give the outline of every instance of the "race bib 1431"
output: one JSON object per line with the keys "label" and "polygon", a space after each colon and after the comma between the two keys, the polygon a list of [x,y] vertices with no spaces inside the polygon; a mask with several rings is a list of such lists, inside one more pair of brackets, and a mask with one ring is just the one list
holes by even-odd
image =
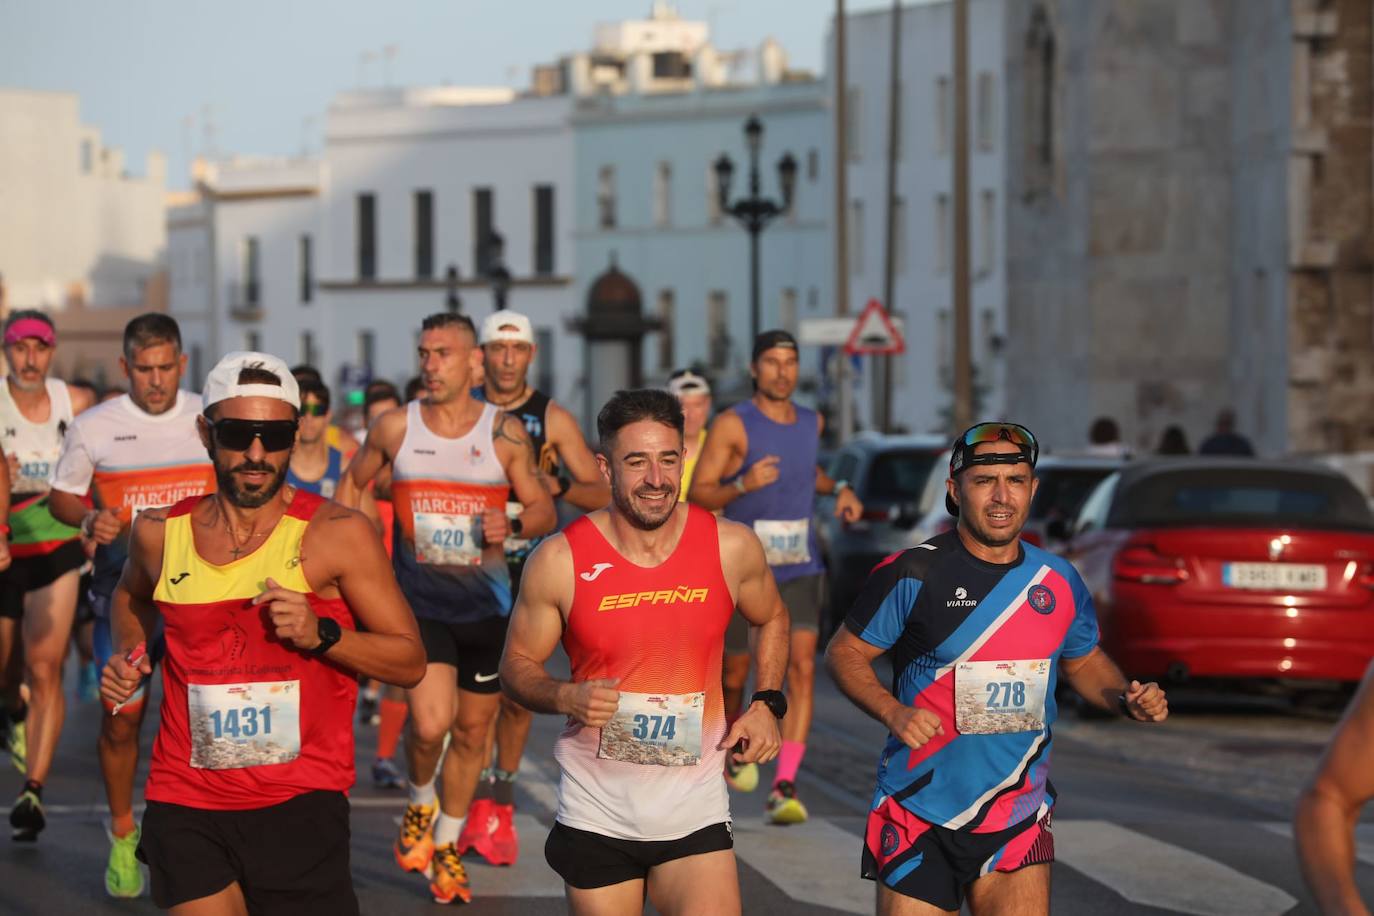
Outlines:
{"label": "race bib 1431", "polygon": [[188,707],[192,746],[190,765],[195,768],[228,769],[286,763],[296,759],[300,752],[300,680],[230,684],[188,684]]}

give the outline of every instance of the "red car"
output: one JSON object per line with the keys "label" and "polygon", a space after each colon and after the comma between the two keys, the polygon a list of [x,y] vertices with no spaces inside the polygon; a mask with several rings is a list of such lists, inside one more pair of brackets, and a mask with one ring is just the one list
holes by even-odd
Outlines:
{"label": "red car", "polygon": [[1068,557],[1078,568],[1094,597],[1104,646],[1130,676],[1185,680],[1191,677],[1358,682],[1374,654],[1374,516],[1364,496],[1339,472],[1306,463],[1202,458],[1156,461],[1130,466],[1103,481],[1084,504],[1074,525]]}

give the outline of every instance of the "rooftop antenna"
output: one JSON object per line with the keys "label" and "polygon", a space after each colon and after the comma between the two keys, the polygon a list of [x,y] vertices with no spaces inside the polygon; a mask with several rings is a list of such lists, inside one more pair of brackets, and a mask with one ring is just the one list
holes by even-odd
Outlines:
{"label": "rooftop antenna", "polygon": [[399,45],[392,43],[384,46],[381,52],[383,60],[384,86],[391,89],[392,83],[392,66],[399,50]]}
{"label": "rooftop antenna", "polygon": [[359,53],[358,66],[358,88],[365,88],[367,84],[367,80],[368,70],[371,64],[376,60],[377,56],[376,52],[368,50]]}
{"label": "rooftop antenna", "polygon": [[313,136],[316,120],[314,116],[305,116],[301,122],[301,141],[300,158],[308,158],[311,154],[311,141]]}
{"label": "rooftop antenna", "polygon": [[217,136],[217,129],[214,118],[215,107],[210,103],[203,103],[201,107],[202,147],[202,153],[209,159],[218,159]]}

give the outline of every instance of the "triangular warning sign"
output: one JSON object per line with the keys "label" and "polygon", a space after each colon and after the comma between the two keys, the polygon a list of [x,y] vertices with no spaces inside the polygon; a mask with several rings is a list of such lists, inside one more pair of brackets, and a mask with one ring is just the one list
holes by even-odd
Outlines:
{"label": "triangular warning sign", "polygon": [[870,299],[863,311],[856,320],[852,331],[844,347],[845,352],[852,355],[871,354],[899,354],[905,351],[904,340],[887,313],[876,299]]}

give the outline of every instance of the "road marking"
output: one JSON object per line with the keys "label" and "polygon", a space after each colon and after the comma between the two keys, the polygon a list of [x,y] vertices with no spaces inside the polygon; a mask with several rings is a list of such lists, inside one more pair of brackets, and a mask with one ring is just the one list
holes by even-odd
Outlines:
{"label": "road marking", "polygon": [[[1374,825],[1361,824],[1356,827],[1356,858],[1368,865],[1374,865]],[[1293,831],[1292,824],[1288,822],[1266,822],[1261,825],[1266,831],[1289,839],[1293,839]]]}
{"label": "road marking", "polygon": [[1056,859],[1109,888],[1133,903],[1202,916],[1277,916],[1290,910],[1299,902],[1283,890],[1256,879],[1205,856],[1102,820],[1055,821],[1054,828]]}
{"label": "road marking", "polygon": [[823,819],[816,819],[796,827],[778,827],[765,824],[762,818],[733,821],[736,855],[792,899],[800,903],[829,907],[848,913],[869,915],[873,910],[873,885],[859,877],[853,863],[859,856],[861,839]]}
{"label": "road marking", "polygon": [[[555,766],[551,769],[527,756],[522,762],[523,775],[516,784],[549,814],[550,821],[558,812],[558,798],[556,783],[559,777]],[[540,855],[542,859],[542,849]]]}

